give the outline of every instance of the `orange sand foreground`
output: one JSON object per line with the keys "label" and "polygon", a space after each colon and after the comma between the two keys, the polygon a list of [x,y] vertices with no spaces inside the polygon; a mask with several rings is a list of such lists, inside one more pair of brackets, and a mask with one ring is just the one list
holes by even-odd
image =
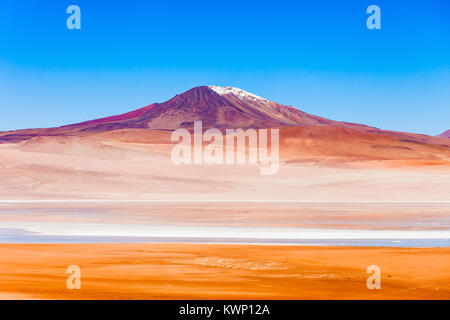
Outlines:
{"label": "orange sand foreground", "polygon": [[[376,248],[233,245],[176,244],[3,244],[0,247],[0,299],[450,299],[450,248]],[[81,269],[81,290],[70,290],[66,288],[66,270],[69,265],[78,265]],[[367,276],[366,269],[369,265],[378,265],[381,269],[381,290],[368,290],[366,284]]]}

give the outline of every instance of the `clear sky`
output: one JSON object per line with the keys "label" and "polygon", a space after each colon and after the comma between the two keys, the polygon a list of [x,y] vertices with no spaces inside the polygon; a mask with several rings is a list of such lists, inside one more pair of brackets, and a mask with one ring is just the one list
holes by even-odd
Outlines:
{"label": "clear sky", "polygon": [[[165,1],[123,0],[106,1],[84,0],[1,0],[0,8],[0,131],[24,128],[57,126],[122,113],[156,102],[162,102],[197,85],[235,86],[280,103],[296,106],[304,111],[332,119],[363,123],[385,129],[423,133],[434,135],[450,129],[450,1],[446,0],[318,0],[312,1],[290,0]],[[68,30],[66,26],[66,7],[76,3],[81,9],[81,30]],[[369,30],[366,26],[366,7],[376,3],[381,9],[381,30]]]}

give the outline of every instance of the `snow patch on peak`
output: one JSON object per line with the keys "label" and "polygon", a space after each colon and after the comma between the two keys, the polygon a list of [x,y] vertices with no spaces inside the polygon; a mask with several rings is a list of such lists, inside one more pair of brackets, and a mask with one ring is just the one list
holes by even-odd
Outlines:
{"label": "snow patch on peak", "polygon": [[211,85],[212,86],[207,86],[211,89],[220,95],[227,95],[231,94],[237,96],[238,98],[243,99],[255,101],[268,101],[268,100],[259,96],[253,94],[242,89],[228,86],[227,87],[223,87]]}

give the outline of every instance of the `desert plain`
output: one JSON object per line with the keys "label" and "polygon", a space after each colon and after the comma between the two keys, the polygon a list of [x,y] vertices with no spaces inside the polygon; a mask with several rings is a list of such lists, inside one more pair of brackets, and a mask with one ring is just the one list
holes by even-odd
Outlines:
{"label": "desert plain", "polygon": [[[450,299],[450,248],[378,248],[238,245],[186,244],[131,244],[0,244],[0,298],[5,299]],[[369,290],[366,285],[367,278],[366,267],[376,264],[381,268],[381,289]],[[66,282],[69,275],[65,272],[69,265],[78,265],[81,271],[81,289],[67,290]]]}

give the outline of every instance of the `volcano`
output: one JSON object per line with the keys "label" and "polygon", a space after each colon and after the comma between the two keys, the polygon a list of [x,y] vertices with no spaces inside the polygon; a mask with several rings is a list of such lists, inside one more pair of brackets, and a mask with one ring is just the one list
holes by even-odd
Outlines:
{"label": "volcano", "polygon": [[201,120],[203,129],[216,128],[223,130],[240,128],[245,129],[280,128],[280,143],[282,147],[281,153],[296,154],[313,154],[326,157],[335,156],[371,159],[427,159],[448,161],[450,157],[450,142],[446,137],[449,131],[438,137],[409,133],[383,130],[365,125],[331,120],[306,113],[294,107],[280,104],[235,87],[199,86],[182,93],[163,103],[154,103],[139,109],[119,115],[53,128],[19,130],[0,133],[0,143],[24,143],[21,147],[30,150],[47,150],[73,144],[82,144],[82,150],[92,150],[93,144],[84,138],[91,138],[149,144],[157,143],[170,144],[170,132],[179,128],[192,129],[195,120]]}
{"label": "volcano", "polygon": [[123,114],[64,126],[55,128],[19,130],[0,133],[0,142],[20,142],[38,136],[81,135],[87,135],[123,129],[136,129],[173,130],[179,128],[191,128],[195,120],[201,120],[204,128],[217,128],[222,129],[231,128],[264,128],[298,126],[334,126],[361,129],[369,129],[370,127],[358,124],[333,121],[306,113],[294,107],[282,105],[268,100],[238,88],[230,87],[206,86],[199,86],[182,93],[163,103],[154,103],[145,107]]}

